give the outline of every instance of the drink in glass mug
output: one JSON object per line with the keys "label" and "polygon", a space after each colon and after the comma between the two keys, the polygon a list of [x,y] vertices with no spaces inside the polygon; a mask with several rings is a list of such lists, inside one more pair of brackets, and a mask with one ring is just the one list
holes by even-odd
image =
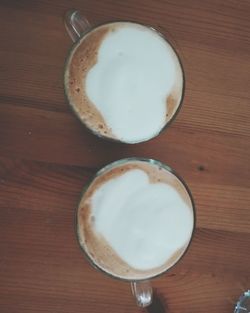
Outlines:
{"label": "drink in glass mug", "polygon": [[78,12],[74,12],[68,17],[66,25],[68,31],[75,43],[72,48],[66,61],[64,79],[65,93],[69,103],[73,110],[84,125],[99,137],[131,144],[146,141],[158,135],[175,117],[183,99],[184,91],[184,72],[179,58],[173,47],[165,37],[153,28],[135,22],[119,21],[107,23],[97,26],[90,26],[85,18],[81,17]]}
{"label": "drink in glass mug", "polygon": [[[142,292],[137,292],[140,288],[140,281],[148,280],[164,273],[179,261],[186,251],[190,243],[193,233],[195,220],[194,205],[190,191],[184,182],[172,169],[160,162],[150,159],[130,158],[117,161],[105,167],[98,172],[83,193],[77,209],[76,220],[77,236],[81,247],[91,264],[112,277],[132,282],[132,287],[137,299],[138,304],[143,306],[149,304],[151,300],[151,288],[149,283],[144,283]],[[145,300],[144,292],[148,294],[149,299]]]}

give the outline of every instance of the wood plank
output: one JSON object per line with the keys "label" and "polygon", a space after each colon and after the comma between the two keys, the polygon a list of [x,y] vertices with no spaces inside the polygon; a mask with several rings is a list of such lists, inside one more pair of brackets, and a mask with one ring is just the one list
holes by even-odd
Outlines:
{"label": "wood plank", "polygon": [[2,129],[0,135],[2,155],[49,162],[84,166],[89,167],[100,167],[117,159],[134,156],[149,157],[161,160],[174,168],[190,182],[194,179],[219,184],[228,184],[249,187],[250,182],[249,173],[249,162],[250,148],[249,135],[241,135],[223,132],[210,129],[201,128],[201,123],[181,125],[181,119],[183,115],[164,132],[154,140],[137,145],[126,145],[108,142],[97,138],[91,134],[80,124],[72,113],[54,112],[22,107],[11,106],[3,104],[0,108],[0,122]]}
{"label": "wood plank", "polygon": [[[1,158],[0,166],[1,170],[0,175],[2,191],[0,201],[0,206],[8,212],[8,208],[15,213],[29,208],[30,213],[39,214],[40,211],[49,214],[73,214],[82,189],[97,170],[75,166],[67,166],[63,165],[47,164],[43,162],[14,160]],[[241,234],[250,234],[248,206],[250,198],[249,188],[239,187],[224,185],[217,186],[213,184],[203,183],[198,180],[192,183],[192,187],[196,204],[197,218],[197,227],[201,229],[207,229],[213,231],[229,232],[239,236],[235,242],[235,247],[240,239]],[[5,224],[8,225],[9,221],[8,219]]]}

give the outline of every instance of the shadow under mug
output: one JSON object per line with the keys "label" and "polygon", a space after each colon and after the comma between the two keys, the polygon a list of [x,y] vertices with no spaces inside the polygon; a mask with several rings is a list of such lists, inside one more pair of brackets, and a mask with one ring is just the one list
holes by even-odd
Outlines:
{"label": "shadow under mug", "polygon": [[[99,137],[110,141],[122,143],[134,144],[150,140],[157,136],[169,126],[176,117],[182,105],[184,97],[185,87],[185,79],[183,66],[180,58],[175,48],[172,44],[161,32],[150,26],[140,23],[129,21],[120,20],[116,20],[92,26],[85,17],[82,16],[79,11],[75,10],[70,10],[65,14],[64,21],[65,27],[70,37],[74,43],[72,47],[69,51],[69,53],[65,63],[64,74],[64,87],[65,95],[71,108],[75,114],[84,126],[92,133]],[[94,129],[90,127],[84,122],[79,113],[72,104],[67,93],[66,83],[65,77],[69,62],[70,57],[71,57],[75,47],[78,45],[85,35],[93,31],[100,26],[108,25],[116,22],[130,22],[144,26],[155,32],[165,40],[170,46],[173,50],[179,62],[180,67],[182,75],[182,90],[180,100],[177,108],[173,115],[171,115],[169,119],[161,129],[160,131],[153,136],[149,138],[132,142],[127,142],[101,134]]]}
{"label": "shadow under mug", "polygon": [[180,183],[185,189],[190,200],[192,206],[193,218],[193,226],[191,235],[188,243],[185,249],[180,256],[175,262],[175,263],[153,276],[147,277],[140,279],[128,279],[119,277],[112,274],[104,269],[94,262],[94,261],[88,254],[80,243],[80,237],[78,229],[78,211],[80,207],[76,209],[75,219],[75,223],[76,233],[79,245],[85,256],[92,266],[96,269],[104,273],[113,278],[118,280],[123,281],[129,282],[131,286],[131,290],[136,300],[137,305],[140,307],[145,307],[149,306],[153,301],[153,290],[150,281],[152,279],[160,276],[164,274],[168,271],[180,261],[183,257],[187,251],[191,243],[193,236],[195,228],[195,207],[193,198],[191,192],[188,187],[184,181],[173,169],[157,160],[144,158],[134,157],[119,160],[107,165],[98,171],[85,187],[82,192],[79,204],[83,196],[90,186],[95,179],[103,175],[110,170],[122,165],[124,165],[130,162],[137,161],[143,162],[154,165],[164,169],[168,172],[175,176]]}

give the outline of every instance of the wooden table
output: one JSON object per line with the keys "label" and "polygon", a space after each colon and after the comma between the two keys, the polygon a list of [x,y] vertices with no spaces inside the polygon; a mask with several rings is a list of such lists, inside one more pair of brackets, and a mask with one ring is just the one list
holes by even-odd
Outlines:
{"label": "wooden table", "polygon": [[[153,281],[153,285],[166,300],[170,313],[232,313],[235,302],[244,289],[250,288],[250,59],[250,0],[174,1],[130,0],[126,1],[98,0],[19,1],[1,0],[0,5],[0,80],[0,296],[0,313],[42,312],[60,313],[105,312],[139,312],[127,284],[107,277],[92,268],[84,258],[78,246],[74,231],[73,216],[80,192],[87,181],[100,167],[115,160],[130,156],[140,156],[158,159],[168,164],[179,172],[191,188],[197,208],[197,228],[190,250],[178,265],[162,277]],[[102,22],[114,19],[128,19],[149,24],[159,29],[172,40],[180,52],[186,75],[186,91],[183,108],[172,126],[157,138],[146,143],[129,146],[105,142],[88,133],[71,112],[63,94],[63,65],[71,41],[65,31],[62,18],[66,10],[73,7],[81,10],[92,23]]]}

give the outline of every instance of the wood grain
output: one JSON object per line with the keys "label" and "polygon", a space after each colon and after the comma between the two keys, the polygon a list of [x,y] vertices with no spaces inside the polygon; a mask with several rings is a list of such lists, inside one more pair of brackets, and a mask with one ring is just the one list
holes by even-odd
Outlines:
{"label": "wood grain", "polygon": [[[249,209],[250,197],[250,49],[250,4],[249,0],[175,1],[131,1],[96,0],[48,1],[13,1],[1,0],[0,7],[0,166],[0,313],[49,312],[57,313],[80,312],[139,312],[130,293],[128,284],[107,277],[92,268],[81,253],[76,240],[74,226],[74,212],[81,190],[97,169],[114,160],[130,156],[141,156],[159,159],[177,170],[191,188],[196,203],[197,227],[190,249],[183,259],[168,273],[153,281],[153,285],[164,300],[170,313],[184,312],[188,313],[233,312],[234,304],[241,292],[250,287],[250,213]],[[182,59],[186,78],[186,89],[183,107],[174,123],[158,137],[148,142],[130,146],[105,142],[95,137],[84,128],[72,113],[64,97],[63,88],[63,65],[71,43],[64,30],[63,15],[71,7],[81,10],[93,24],[114,19],[129,19],[149,24],[159,29],[173,42]]]}

